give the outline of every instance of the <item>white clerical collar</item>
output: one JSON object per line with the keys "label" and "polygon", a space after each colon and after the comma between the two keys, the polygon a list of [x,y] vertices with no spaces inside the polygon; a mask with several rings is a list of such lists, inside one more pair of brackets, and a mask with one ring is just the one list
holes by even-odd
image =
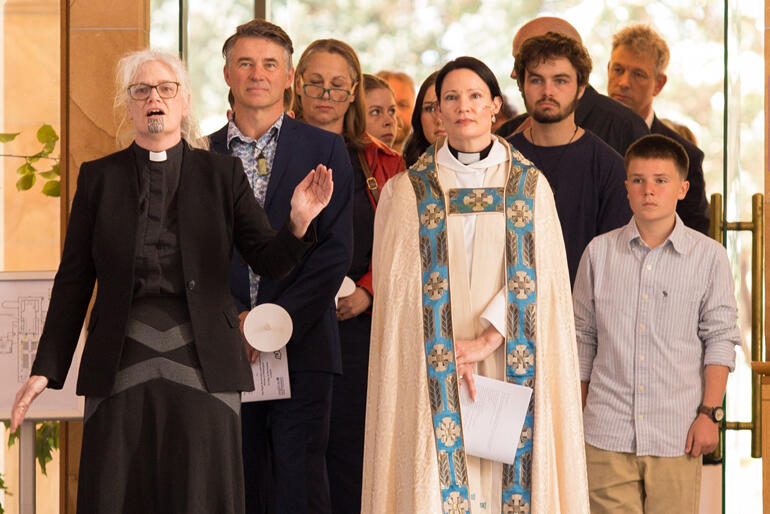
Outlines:
{"label": "white clerical collar", "polygon": [[468,165],[472,163],[476,162],[480,160],[480,152],[471,153],[459,152],[458,150],[457,160],[463,164]]}
{"label": "white clerical collar", "polygon": [[[486,158],[472,162],[467,164],[460,161],[449,151],[447,139],[443,144],[436,154],[436,158],[439,164],[461,172],[475,172],[482,171],[506,161],[508,157],[505,147],[495,135],[494,137],[493,146]],[[468,156],[474,154],[464,154]]]}
{"label": "white clerical collar", "polygon": [[149,160],[152,162],[163,162],[167,160],[167,154],[165,150],[160,152],[149,151]]}

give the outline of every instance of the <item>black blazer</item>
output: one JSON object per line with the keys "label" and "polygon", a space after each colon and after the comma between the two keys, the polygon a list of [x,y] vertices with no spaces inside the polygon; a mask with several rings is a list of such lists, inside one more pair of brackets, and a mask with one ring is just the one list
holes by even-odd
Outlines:
{"label": "black blazer", "polygon": [[674,139],[684,147],[689,160],[689,164],[687,180],[690,184],[689,189],[684,199],[678,202],[676,210],[685,225],[706,235],[709,233],[710,219],[708,204],[705,193],[705,180],[702,168],[704,153],[692,143],[660,121],[655,114],[651,127],[651,134],[660,134]]}
{"label": "black blazer", "polygon": [[[346,146],[340,136],[284,116],[277,142],[277,149],[263,206],[273,227],[284,224],[290,210],[290,199],[295,187],[311,169],[322,163],[333,169],[334,192],[329,204],[313,222],[318,243],[287,278],[278,280],[266,277],[260,279],[257,303],[276,303],[287,310],[293,322],[293,334],[287,346],[287,353],[290,371],[313,371],[342,373],[341,353],[334,298],[350,266],[353,246],[352,217],[353,172]],[[235,252],[231,273],[231,290],[239,311],[248,310],[250,302],[248,272],[244,261]],[[227,124],[210,136],[211,150],[230,155],[227,145]]]}
{"label": "black blazer", "polygon": [[[135,162],[129,148],[82,165],[74,198],[60,266],[55,278],[48,313],[31,373],[48,377],[50,388],[62,388],[96,281],[98,286],[79,372],[77,394],[105,397],[110,393],[119,364],[134,287],[134,259],[138,212],[138,183]],[[265,213],[255,200],[239,160],[185,146],[183,155],[178,198],[179,243],[182,259],[187,301],[203,377],[210,392],[253,390],[252,377],[239,332],[239,320],[230,295],[228,279],[233,243],[260,274],[284,276],[310,247],[313,236],[310,229],[304,241],[297,240],[285,226],[278,234],[270,227]]]}

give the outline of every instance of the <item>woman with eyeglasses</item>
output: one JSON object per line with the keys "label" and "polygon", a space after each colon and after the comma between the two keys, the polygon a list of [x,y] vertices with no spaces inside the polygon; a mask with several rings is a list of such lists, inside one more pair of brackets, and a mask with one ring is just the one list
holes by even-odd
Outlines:
{"label": "woman with eyeglasses", "polygon": [[363,444],[371,314],[370,310],[373,296],[371,267],[374,215],[380,192],[387,180],[405,168],[402,158],[384,144],[366,133],[365,92],[361,68],[356,52],[346,43],[333,38],[313,41],[302,54],[296,68],[292,107],[298,120],[342,135],[347,145],[354,172],[353,224],[354,230],[354,249],[352,263],[348,275],[356,284],[355,293],[339,299],[337,313],[339,322],[343,367],[343,374],[335,378],[327,458],[327,464],[333,513],[359,513],[363,454]]}
{"label": "woman with eyeglasses", "polygon": [[295,189],[287,222],[277,233],[255,199],[239,159],[209,152],[191,115],[190,87],[183,63],[174,55],[145,49],[125,56],[118,64],[116,106],[129,126],[133,142],[125,149],[81,166],[60,266],[55,278],[45,323],[30,377],[17,394],[12,409],[11,428],[14,432],[27,414],[30,404],[45,388],[60,389],[64,384],[95,286],[98,282],[78,377],[77,393],[86,396],[77,504],[79,513],[244,513],[244,494],[240,418],[240,392],[254,388],[228,281],[233,243],[257,274],[279,278],[288,274],[312,245],[315,237],[309,224],[328,202],[333,189],[332,172],[320,164]]}
{"label": "woman with eyeglasses", "polygon": [[429,146],[434,144],[439,137],[447,136],[443,127],[443,123],[439,117],[437,97],[435,89],[435,82],[439,71],[435,71],[426,78],[419,89],[416,99],[415,108],[411,117],[412,132],[404,147],[403,156],[407,167],[411,167]]}

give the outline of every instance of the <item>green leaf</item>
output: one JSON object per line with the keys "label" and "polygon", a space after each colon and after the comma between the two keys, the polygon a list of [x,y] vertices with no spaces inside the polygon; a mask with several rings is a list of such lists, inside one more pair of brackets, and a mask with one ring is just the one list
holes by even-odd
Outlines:
{"label": "green leaf", "polygon": [[58,141],[59,137],[56,132],[51,125],[45,124],[38,129],[37,133],[37,137],[38,141],[44,144],[54,144]]}
{"label": "green leaf", "polygon": [[42,178],[51,180],[52,179],[58,179],[60,175],[56,171],[52,170],[48,170],[50,171],[41,172],[37,174]]}
{"label": "green leaf", "polygon": [[42,192],[45,195],[52,197],[60,197],[60,180],[50,180],[43,185]]}
{"label": "green leaf", "polygon": [[47,157],[48,154],[47,154],[42,151],[36,154],[29,156],[26,157],[26,161],[29,163],[33,162],[37,162],[40,158],[45,157]]}
{"label": "green leaf", "polygon": [[21,132],[16,132],[18,133],[0,133],[0,143],[6,143],[14,140],[20,133]]}
{"label": "green leaf", "polygon": [[37,170],[28,162],[23,163],[18,169],[17,167],[17,173],[23,175],[27,175],[34,174]]}
{"label": "green leaf", "polygon": [[53,165],[50,171],[51,172],[56,174],[56,176],[60,176],[60,163],[57,162],[57,163]]}
{"label": "green leaf", "polygon": [[34,173],[24,174],[16,183],[16,187],[18,191],[25,191],[30,189],[34,185],[36,180],[36,176]]}
{"label": "green leaf", "polygon": [[49,421],[38,424],[36,431],[35,451],[38,462],[41,468],[41,472],[47,476],[46,468],[46,464],[52,460],[52,451],[59,448],[59,423]]}
{"label": "green leaf", "polygon": [[[11,495],[11,494],[8,490],[8,488],[4,481],[4,477],[2,473],[0,473],[0,490],[5,492],[6,495]],[[0,509],[2,509],[2,505],[0,505]],[[0,514],[4,511],[0,510]]]}
{"label": "green leaf", "polygon": [[9,433],[8,442],[8,447],[11,447],[19,438],[20,431],[17,427],[17,431]]}

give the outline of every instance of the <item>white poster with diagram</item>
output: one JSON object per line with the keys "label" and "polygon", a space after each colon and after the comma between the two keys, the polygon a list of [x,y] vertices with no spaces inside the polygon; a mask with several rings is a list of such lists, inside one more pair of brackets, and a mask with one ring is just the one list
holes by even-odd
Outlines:
{"label": "white poster with diagram", "polygon": [[[10,412],[17,390],[27,381],[36,354],[50,300],[55,271],[43,272],[0,272],[0,419],[5,420],[10,419]],[[81,330],[81,337],[63,388],[59,390],[47,389],[33,402],[27,415],[27,419],[66,419],[81,418],[83,413],[83,399],[75,394],[77,375],[84,336]]]}

